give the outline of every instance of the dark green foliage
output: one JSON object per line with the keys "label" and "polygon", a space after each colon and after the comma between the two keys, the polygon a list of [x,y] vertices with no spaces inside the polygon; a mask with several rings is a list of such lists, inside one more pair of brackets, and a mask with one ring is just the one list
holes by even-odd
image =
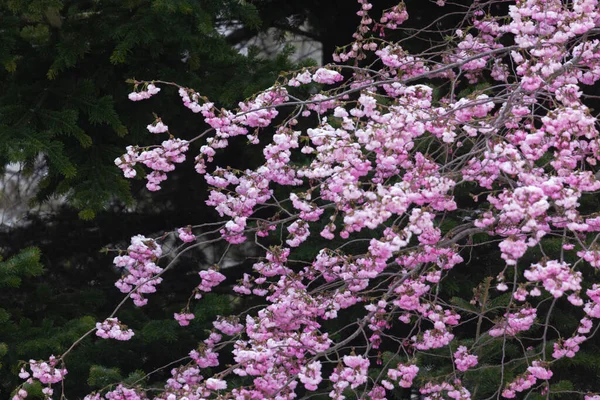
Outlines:
{"label": "dark green foliage", "polygon": [[90,368],[88,380],[87,382],[91,389],[100,389],[110,384],[114,384],[119,382],[123,379],[118,368],[108,368],[98,365],[94,365]]}
{"label": "dark green foliage", "polygon": [[[43,267],[40,263],[40,252],[38,248],[31,247],[22,250],[17,254],[4,261],[0,255],[0,289],[4,292],[11,292],[20,288],[23,279],[27,279],[41,275],[43,271]],[[10,323],[11,315],[12,310],[0,307],[0,369],[2,366],[2,358],[8,353],[8,345],[2,341],[3,336],[1,333]],[[5,306],[5,303],[0,303]]]}
{"label": "dark green foliage", "polygon": [[29,278],[41,275],[43,268],[40,262],[40,252],[38,248],[32,247],[21,250],[18,254],[12,256],[5,261],[4,261],[0,255],[0,288],[18,288],[22,282],[22,278]]}

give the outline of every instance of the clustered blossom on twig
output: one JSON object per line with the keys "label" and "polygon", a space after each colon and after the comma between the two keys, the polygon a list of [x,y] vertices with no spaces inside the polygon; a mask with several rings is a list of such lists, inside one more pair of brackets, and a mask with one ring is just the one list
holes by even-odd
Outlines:
{"label": "clustered blossom on twig", "polygon": [[130,339],[134,336],[134,332],[130,329],[126,329],[127,327],[123,325],[119,322],[117,318],[107,318],[104,322],[96,324],[96,335],[102,338],[106,339],[110,338],[123,341],[126,341]]}

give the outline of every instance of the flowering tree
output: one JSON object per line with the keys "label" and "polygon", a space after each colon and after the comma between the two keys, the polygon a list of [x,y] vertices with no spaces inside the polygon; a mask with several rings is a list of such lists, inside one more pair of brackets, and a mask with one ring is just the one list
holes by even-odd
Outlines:
{"label": "flowering tree", "polygon": [[[324,394],[334,399],[355,398],[386,399],[400,388],[417,388],[425,399],[513,398],[540,395],[545,398],[566,393],[591,400],[600,398],[583,387],[566,390],[553,384],[553,368],[561,359],[576,357],[581,345],[596,333],[600,316],[600,289],[589,272],[600,266],[598,210],[585,207],[586,196],[600,190],[596,164],[600,156],[600,137],[597,120],[589,106],[594,97],[589,90],[600,78],[600,19],[598,0],[533,0],[476,2],[461,9],[462,22],[422,54],[410,54],[393,36],[411,12],[402,2],[373,20],[367,0],[359,0],[361,21],[352,44],[335,53],[336,65],[291,72],[235,110],[218,109],[202,93],[170,82],[137,80],[130,99],[136,102],[158,94],[162,87],[176,86],[185,107],[200,115],[210,128],[192,139],[176,138],[160,117],[147,127],[152,134],[168,136],[160,145],[132,146],[115,162],[129,179],[146,170],[147,188],[155,192],[196,141],[202,145],[195,159],[196,170],[212,187],[207,202],[224,218],[221,223],[184,226],[155,239],[137,235],[113,263],[124,271],[116,286],[125,295],[119,307],[63,354],[23,365],[21,376],[28,384],[40,382],[48,399],[67,373],[68,356],[85,337],[93,334],[103,339],[129,340],[135,333],[118,320],[119,308],[130,300],[142,308],[159,289],[164,273],[175,269],[179,256],[203,244],[225,241],[229,247],[251,240],[265,253],[232,289],[240,296],[254,296],[257,305],[235,315],[218,317],[204,342],[171,370],[172,377],[159,389],[134,384],[111,385],[85,399],[289,399]],[[461,271],[482,268],[467,261],[475,246],[491,244],[499,249],[500,259],[493,273],[477,286],[470,302],[453,301],[442,288]],[[237,136],[245,136],[252,145],[259,145],[262,129],[273,125],[277,131],[262,149],[265,163],[254,169],[241,170],[215,165],[213,158]],[[217,266],[199,272],[198,284],[189,301],[199,300],[226,279]],[[552,323],[555,311],[561,307],[578,316],[580,326],[570,330]],[[319,253],[307,260],[296,254],[318,236]],[[494,388],[483,390],[477,376],[488,370],[494,371]],[[186,308],[173,316],[183,327],[196,317]],[[169,236],[177,236],[181,246],[167,252],[161,244]],[[25,386],[16,390],[13,400],[27,398]],[[304,86],[322,89],[300,98]],[[533,262],[525,262],[532,251],[542,255]],[[425,25],[415,36],[436,28]],[[465,187],[471,196],[457,196]]]}

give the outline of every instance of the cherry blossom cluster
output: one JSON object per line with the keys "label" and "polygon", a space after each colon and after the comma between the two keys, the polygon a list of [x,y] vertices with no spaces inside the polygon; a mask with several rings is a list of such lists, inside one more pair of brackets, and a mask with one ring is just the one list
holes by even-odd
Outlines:
{"label": "cherry blossom cluster", "polygon": [[162,248],[155,240],[147,238],[141,235],[137,235],[131,238],[131,244],[128,248],[126,254],[115,257],[113,263],[118,267],[124,269],[124,276],[118,280],[114,285],[123,293],[131,293],[130,296],[138,307],[147,304],[147,300],[143,295],[156,292],[156,286],[162,282],[162,278],[158,275],[164,270],[155,263],[162,256]]}
{"label": "cherry blossom cluster", "polygon": [[123,341],[126,341],[130,339],[134,336],[134,332],[125,325],[121,324],[117,318],[108,318],[101,323],[96,323],[96,336],[106,339],[110,338]]}
{"label": "cherry blossom cluster", "polygon": [[461,371],[465,371],[472,367],[477,365],[478,361],[478,357],[474,355],[468,353],[468,349],[464,346],[459,346],[456,352],[454,353],[456,368]]}
{"label": "cherry blossom cluster", "polygon": [[[59,360],[53,355],[46,361],[29,360],[29,365],[30,373],[22,369],[19,375],[22,379],[27,379],[27,383],[31,383],[35,380],[43,384],[51,385],[62,381],[68,372],[66,368],[57,367]],[[22,397],[26,397],[21,395],[20,395]]]}
{"label": "cherry blossom cluster", "polygon": [[166,172],[174,171],[176,163],[182,163],[185,159],[185,153],[188,149],[188,142],[180,139],[171,139],[163,141],[161,145],[152,149],[143,150],[133,146],[129,146],[125,155],[115,159],[115,164],[124,171],[125,176],[131,178],[136,176],[136,171],[133,167],[138,163],[143,164],[153,171],[145,176],[148,181],[146,185],[147,189],[151,191],[155,191],[160,190],[160,183],[167,179]]}
{"label": "cherry blossom cluster", "polygon": [[408,14],[404,3],[400,3],[389,10],[384,11],[379,21],[387,29],[397,29],[399,25],[400,25],[408,19]]}
{"label": "cherry blossom cluster", "polygon": [[[202,282],[198,285],[197,290],[203,292],[210,292],[213,288],[217,286],[227,278],[224,275],[217,271],[212,269],[205,270],[198,272]],[[197,299],[201,298],[201,294],[197,292],[196,297]]]}
{"label": "cherry blossom cluster", "polygon": [[249,128],[259,128],[268,126],[279,113],[276,107],[288,100],[287,90],[280,86],[271,88],[259,94],[252,100],[239,104],[239,111],[235,112],[227,110],[218,111],[212,102],[205,102],[201,107],[197,101],[198,95],[192,102],[184,89],[179,90],[185,105],[193,111],[201,113],[205,121],[215,132],[214,137],[209,137],[201,148],[200,153],[196,158],[196,171],[201,174],[206,173],[207,162],[212,162],[217,150],[228,146],[229,138],[246,134],[251,143],[256,144],[260,141],[255,133],[250,133]]}
{"label": "cherry blossom cluster", "polygon": [[304,71],[298,74],[287,82],[288,86],[297,87],[306,84],[310,83],[312,81],[322,84],[334,84],[343,80],[343,76],[339,72],[332,70],[324,68],[318,68],[313,75],[308,71]]}
{"label": "cherry blossom cluster", "polygon": [[138,101],[148,99],[154,95],[155,95],[160,92],[161,89],[153,84],[148,84],[146,88],[146,90],[139,91],[135,91],[129,94],[128,96],[130,101]]}
{"label": "cherry blossom cluster", "polygon": [[[388,370],[387,375],[391,380],[396,381],[399,386],[405,388],[409,388],[413,386],[413,381],[417,375],[419,370],[419,367],[413,364],[404,365],[404,364],[399,363],[396,368]],[[393,389],[393,385],[387,381],[382,381],[382,384],[386,389],[391,390]]]}
{"label": "cherry blossom cluster", "polygon": [[524,375],[519,377],[508,385],[508,386],[502,393],[503,398],[516,398],[516,393],[525,391],[535,385],[538,379],[545,380],[549,379],[553,376],[553,372],[544,367],[540,361],[533,361],[532,366],[528,367],[527,371]]}
{"label": "cherry blossom cluster", "polygon": [[147,130],[152,133],[158,134],[161,133],[168,132],[168,126],[163,123],[161,119],[157,119],[154,123],[147,125]]}
{"label": "cherry blossom cluster", "polygon": [[530,269],[524,272],[524,277],[528,280],[534,282],[541,282],[546,290],[556,298],[560,297],[567,291],[574,291],[575,293],[569,296],[569,300],[575,305],[581,305],[582,301],[577,294],[581,289],[581,271],[572,271],[566,263],[561,263],[551,260],[544,264],[533,264]]}
{"label": "cherry blossom cluster", "polygon": [[506,335],[513,336],[520,332],[529,330],[534,323],[537,315],[537,310],[534,308],[524,308],[514,313],[507,313],[501,323],[488,331],[489,335],[494,337]]}
{"label": "cherry blossom cluster", "polygon": [[440,384],[431,382],[428,382],[419,390],[425,400],[439,400],[447,398],[458,400],[471,400],[471,395],[470,391],[463,387],[462,382],[458,379],[456,379],[450,383],[451,382],[444,382]]}
{"label": "cherry blossom cluster", "polygon": [[195,319],[195,315],[192,313],[187,312],[184,312],[180,313],[174,313],[174,319],[178,322],[180,326],[187,326],[189,325],[191,320]]}
{"label": "cherry blossom cluster", "polygon": [[330,397],[335,400],[342,400],[346,397],[341,394],[347,388],[356,389],[367,381],[367,375],[369,364],[369,360],[361,356],[355,356],[349,355],[343,357],[343,367],[339,367],[329,376],[330,381],[334,383],[333,390],[330,394]]}
{"label": "cherry blossom cluster", "polygon": [[177,231],[179,239],[186,243],[193,242],[196,240],[196,236],[194,235],[190,226],[186,227],[180,228],[179,227]]}
{"label": "cherry blossom cluster", "polygon": [[103,398],[109,400],[145,400],[149,398],[143,394],[138,393],[135,389],[128,388],[121,384],[118,384],[116,388],[105,393],[104,396],[98,393],[91,394],[85,397],[84,400],[102,400]]}

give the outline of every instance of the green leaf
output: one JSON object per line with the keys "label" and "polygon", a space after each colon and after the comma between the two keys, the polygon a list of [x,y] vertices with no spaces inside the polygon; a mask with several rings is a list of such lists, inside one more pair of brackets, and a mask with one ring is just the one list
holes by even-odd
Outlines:
{"label": "green leaf", "polygon": [[510,303],[511,297],[511,293],[504,293],[494,298],[490,299],[486,305],[486,309],[490,309],[500,307],[506,307]]}
{"label": "green leaf", "polygon": [[[550,392],[550,398],[555,399],[571,399],[573,395],[572,391],[576,389],[573,384],[570,380],[561,380],[561,381],[554,383],[550,385],[549,394]],[[561,392],[571,392],[569,393],[559,393]]]}
{"label": "green leaf", "polygon": [[90,220],[94,219],[96,214],[95,214],[94,210],[90,209],[84,209],[79,212],[78,215],[82,220]]}
{"label": "green leaf", "polygon": [[175,321],[171,320],[154,320],[146,324],[141,331],[140,336],[144,341],[149,342],[162,342],[171,343],[175,342],[177,338],[177,334],[175,330],[176,326]]}
{"label": "green leaf", "polygon": [[87,382],[89,386],[93,389],[99,389],[113,383],[116,383],[122,380],[122,377],[118,368],[109,368],[99,365],[93,365],[90,367],[89,376]]}
{"label": "green leaf", "polygon": [[58,170],[58,172],[67,178],[71,178],[76,176],[77,172],[76,168],[63,151],[64,146],[62,142],[53,141],[47,145],[45,152],[51,165]]}
{"label": "green leaf", "polygon": [[66,109],[58,111],[44,109],[37,112],[42,119],[42,121],[52,133],[52,137],[63,135],[76,137],[82,147],[86,148],[92,146],[92,140],[90,136],[86,134],[78,125],[78,114],[77,110],[71,109]]}
{"label": "green leaf", "polygon": [[47,25],[43,24],[33,25],[25,26],[21,31],[21,37],[25,40],[29,42],[33,45],[38,46],[46,44],[50,39],[50,31]]}
{"label": "green leaf", "polygon": [[2,324],[8,321],[10,317],[10,313],[6,310],[4,308],[0,308],[0,324]]}
{"label": "green leaf", "polygon": [[8,345],[6,343],[2,342],[0,342],[0,357],[5,356],[7,354],[8,350]]}
{"label": "green leaf", "polygon": [[43,271],[43,267],[40,263],[40,253],[39,248],[31,247],[22,250],[17,254],[11,257],[7,260],[0,263],[0,287],[19,287],[23,277],[27,278],[41,275]]}
{"label": "green leaf", "polygon": [[473,311],[471,312],[477,313],[479,312],[478,308],[474,305],[473,305],[468,301],[464,299],[455,296],[450,299],[451,303],[466,310]]}
{"label": "green leaf", "polygon": [[89,41],[74,34],[66,35],[56,46],[57,54],[54,61],[48,70],[46,75],[49,80],[55,80],[61,72],[76,65],[77,62],[82,59],[89,49]]}

